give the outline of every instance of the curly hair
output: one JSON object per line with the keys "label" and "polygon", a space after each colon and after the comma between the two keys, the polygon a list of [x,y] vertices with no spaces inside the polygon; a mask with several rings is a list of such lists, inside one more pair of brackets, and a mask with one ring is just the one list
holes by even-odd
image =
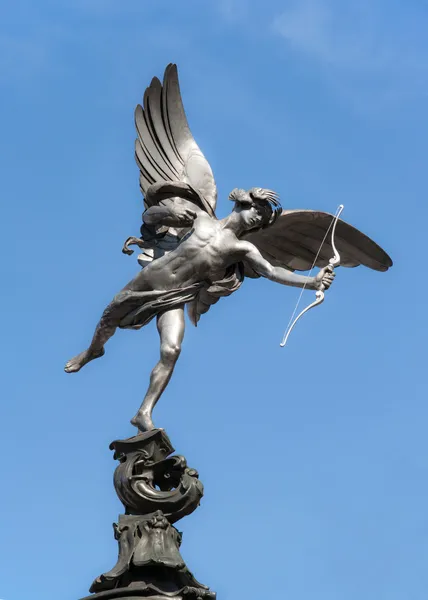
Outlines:
{"label": "curly hair", "polygon": [[256,187],[254,187],[247,191],[242,189],[235,188],[229,195],[229,199],[243,206],[256,206],[264,218],[262,228],[265,228],[273,224],[282,213],[282,207],[279,200],[279,195],[272,190]]}

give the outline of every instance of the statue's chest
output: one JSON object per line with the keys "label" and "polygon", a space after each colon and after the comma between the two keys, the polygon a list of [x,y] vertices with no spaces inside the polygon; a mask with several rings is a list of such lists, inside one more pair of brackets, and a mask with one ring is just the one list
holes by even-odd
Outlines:
{"label": "statue's chest", "polygon": [[220,261],[226,247],[227,242],[224,230],[216,223],[206,222],[197,227],[186,236],[186,243],[183,247],[186,251],[186,255],[199,263],[216,264]]}
{"label": "statue's chest", "polygon": [[222,234],[222,230],[215,222],[213,223],[208,219],[198,224],[183,238],[182,242],[184,241],[193,248],[194,251],[211,250],[219,243],[218,240]]}

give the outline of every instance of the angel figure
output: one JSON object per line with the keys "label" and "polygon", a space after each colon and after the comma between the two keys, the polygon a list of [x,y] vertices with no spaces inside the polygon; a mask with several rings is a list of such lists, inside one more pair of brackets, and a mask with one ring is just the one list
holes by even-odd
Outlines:
{"label": "angel figure", "polygon": [[[142,251],[138,258],[142,270],[114,298],[102,314],[89,347],[66,364],[65,371],[69,373],[77,372],[90,361],[103,355],[105,344],[118,328],[140,329],[156,316],[160,342],[160,359],[151,373],[149,387],[141,406],[131,423],[142,432],[154,429],[152,411],[169,381],[180,353],[185,327],[184,308],[187,304],[189,319],[195,326],[202,315],[222,297],[230,295],[240,287],[245,277],[264,277],[281,284],[315,290],[328,289],[333,282],[334,272],[328,262],[333,250],[329,242],[323,244],[315,265],[322,268],[314,278],[297,274],[293,271],[307,271],[312,266],[322,240],[332,221],[332,214],[307,210],[282,210],[277,193],[257,187],[248,190],[234,189],[229,197],[235,204],[230,215],[220,221],[215,214],[217,191],[211,168],[191,134],[182,104],[176,65],[166,67],[163,84],[155,77],[145,92],[143,106],[137,105],[135,116],[137,133],[136,160],[140,170],[140,184],[145,206],[140,238],[127,238],[122,251],[132,255],[131,245],[137,245]],[[339,219],[336,232],[336,244],[341,252],[341,266],[352,267],[362,265],[384,272],[392,265],[391,259],[377,244],[353,227]]]}

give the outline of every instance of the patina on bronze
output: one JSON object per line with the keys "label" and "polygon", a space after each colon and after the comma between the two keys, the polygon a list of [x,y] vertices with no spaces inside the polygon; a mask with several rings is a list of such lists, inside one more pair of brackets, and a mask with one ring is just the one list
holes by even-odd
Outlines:
{"label": "patina on bronze", "polygon": [[[152,411],[169,382],[179,355],[184,334],[184,306],[193,325],[222,297],[230,295],[240,287],[245,277],[263,277],[285,285],[315,290],[318,298],[302,314],[321,301],[334,280],[334,267],[339,263],[346,268],[363,265],[378,271],[386,271],[392,264],[390,257],[372,240],[337,217],[320,211],[281,209],[278,193],[257,186],[249,190],[234,189],[228,197],[235,203],[232,213],[220,221],[215,214],[217,191],[211,168],[191,134],[182,104],[176,66],[168,65],[162,83],[155,77],[145,92],[143,106],[136,107],[135,118],[137,131],[136,154],[145,209],[142,216],[141,236],[127,238],[121,251],[129,255],[134,252],[129,246],[136,245],[142,250],[137,259],[142,268],[135,278],[122,289],[104,311],[89,347],[67,363],[65,369],[69,373],[77,372],[90,361],[103,355],[105,344],[118,328],[139,329],[156,317],[160,340],[160,359],[151,374],[148,390],[140,408],[131,422],[139,430],[135,437],[113,442],[110,446],[119,462],[114,479],[115,489],[126,510],[113,529],[118,545],[118,561],[112,569],[96,578],[90,589],[97,600],[148,598],[152,600],[215,598],[215,593],[197,581],[187,567],[180,553],[181,534],[173,524],[195,510],[204,494],[197,470],[188,467],[184,456],[171,456],[173,448],[165,432],[153,426]],[[314,265],[321,268],[315,277],[293,273],[310,270]],[[326,237],[333,223],[333,236]]]}

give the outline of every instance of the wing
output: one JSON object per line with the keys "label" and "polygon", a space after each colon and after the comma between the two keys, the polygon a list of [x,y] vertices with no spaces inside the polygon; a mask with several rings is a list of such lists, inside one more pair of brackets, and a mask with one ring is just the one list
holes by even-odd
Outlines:
{"label": "wing", "polygon": [[140,170],[140,187],[145,199],[150,185],[172,182],[180,182],[193,188],[207,206],[214,212],[217,198],[217,189],[210,166],[194,139],[190,130],[184,110],[180,92],[177,68],[175,64],[169,64],[165,71],[163,84],[155,77],[144,94],[143,106],[137,105],[135,112],[135,122],[138,135],[135,146],[135,157]]}
{"label": "wing", "polygon": [[[280,266],[293,270],[306,271],[311,269],[323,239],[332,222],[333,214],[309,210],[284,210],[282,214],[272,226],[255,232],[250,232],[243,238],[254,244],[268,261],[275,266]],[[354,267],[362,265],[378,271],[385,271],[392,266],[392,260],[385,251],[367,236],[352,226],[339,219],[336,229],[335,242],[341,257],[341,266],[348,267]],[[334,254],[329,236],[327,236],[315,264],[319,267],[326,266]],[[245,275],[252,276],[251,269],[247,269]]]}

